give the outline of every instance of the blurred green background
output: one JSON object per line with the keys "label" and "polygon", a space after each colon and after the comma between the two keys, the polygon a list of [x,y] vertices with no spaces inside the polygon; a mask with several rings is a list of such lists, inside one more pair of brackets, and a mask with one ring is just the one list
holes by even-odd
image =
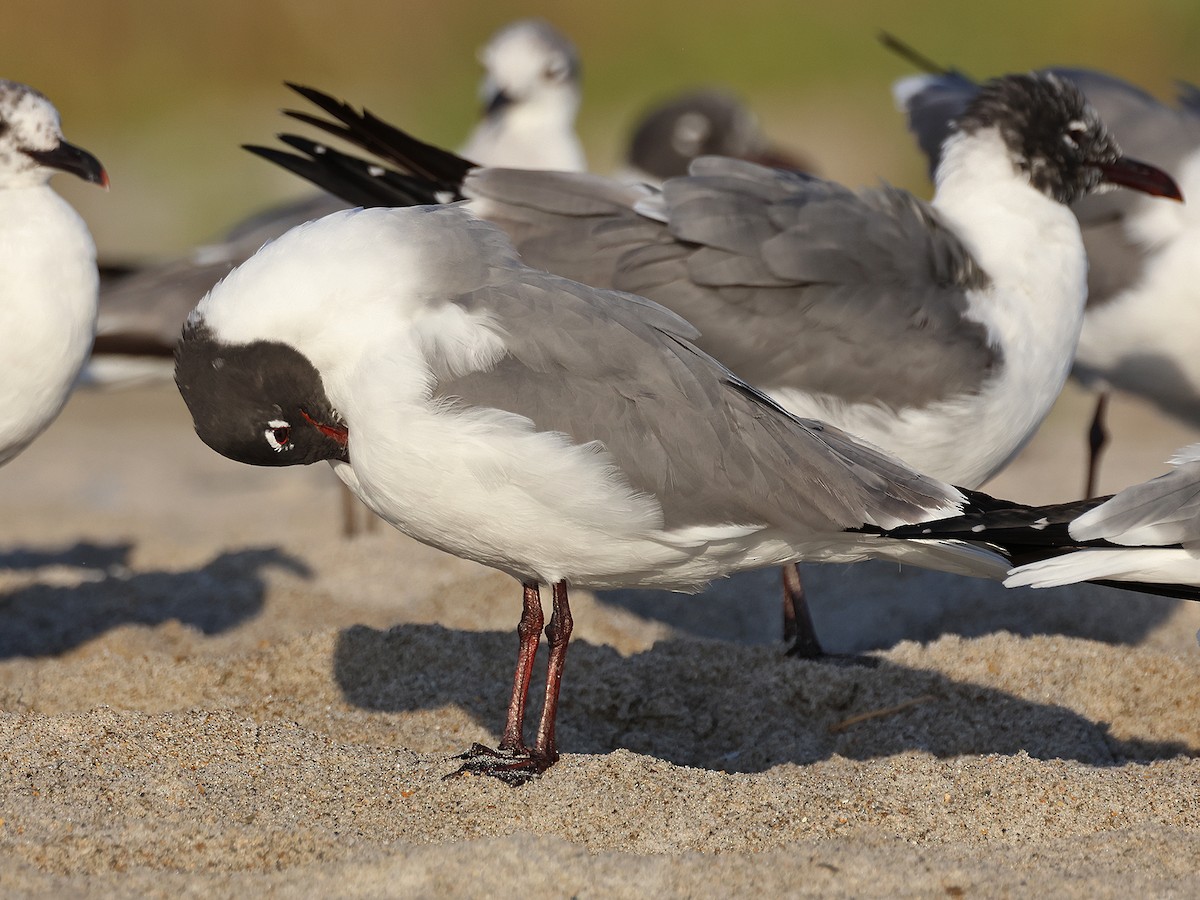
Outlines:
{"label": "blurred green background", "polygon": [[574,38],[584,63],[585,93],[579,124],[593,169],[604,172],[616,164],[630,126],[644,106],[680,88],[704,84],[726,85],[750,102],[774,140],[807,153],[828,176],[856,186],[884,179],[928,194],[923,166],[890,99],[889,84],[912,69],[877,45],[876,32],[889,29],[932,57],[981,77],[1059,63],[1104,68],[1169,98],[1175,79],[1200,79],[1200,4],[1197,0],[1032,2],[971,5],[953,2],[806,2],[778,0],[549,3],[461,0],[342,0],[207,0],[200,2],[5,0],[0,76],[32,84],[50,96],[62,113],[67,137],[101,157],[113,179],[111,194],[60,177],[55,184],[85,214],[105,257],[147,259],[208,239],[263,203],[304,192],[300,182],[239,149],[241,142],[268,142],[284,125],[277,109],[294,103],[282,79],[312,84],[377,112],[428,140],[454,147],[466,136],[476,116],[477,50],[500,25],[518,17],[543,15]]}

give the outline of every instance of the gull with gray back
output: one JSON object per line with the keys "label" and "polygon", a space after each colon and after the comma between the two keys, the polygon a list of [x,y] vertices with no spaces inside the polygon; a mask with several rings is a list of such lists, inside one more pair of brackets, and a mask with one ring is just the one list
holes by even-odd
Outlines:
{"label": "gull with gray back", "polygon": [[815,171],[811,163],[772,144],[761,130],[756,116],[744,102],[728,91],[712,88],[703,88],[685,92],[658,103],[640,117],[630,137],[622,179],[658,185],[668,178],[686,175],[692,162],[702,156],[721,156],[747,160],[774,167],[809,172]]}
{"label": "gull with gray back", "polygon": [[[881,557],[968,575],[1002,577],[1014,560],[1000,544],[936,538],[893,539],[881,532],[990,508],[998,501],[928,478],[834,427],[793,416],[694,346],[695,328],[661,306],[635,296],[590,287],[525,266],[500,231],[460,206],[343,211],[293,230],[267,246],[213,289],[190,316],[178,349],[176,379],[202,441],[234,461],[269,467],[329,462],[343,481],[384,520],[419,541],[510,574],[524,586],[518,661],[500,750],[475,749],[463,768],[519,783],[548,769],[559,758],[554,725],[571,627],[569,588],[656,587],[692,591],[728,573],[800,560],[839,562]],[[546,698],[533,747],[524,741],[523,720],[531,671],[543,623],[541,584],[553,587]]]}
{"label": "gull with gray back", "polygon": [[302,155],[265,148],[250,148],[335,192],[380,205],[433,202],[447,195],[468,198],[471,210],[505,229],[527,263],[592,285],[642,294],[688,319],[701,332],[696,343],[793,413],[830,422],[946,481],[972,487],[992,476],[1024,445],[1051,407],[1069,371],[1082,321],[1086,289],[1086,262],[1079,227],[1067,205],[1109,184],[1178,199],[1180,191],[1165,173],[1125,158],[1096,113],[1073,86],[1053,76],[1010,76],[989,82],[959,118],[943,145],[932,204],[889,186],[855,192],[819,178],[727,159],[701,158],[687,176],[667,180],[660,191],[592,176],[479,168],[312,89],[296,88],[330,117],[296,116],[371,151],[400,172],[291,134],[282,139]]}
{"label": "gull with gray back", "polygon": [[11,460],[47,428],[63,408],[91,348],[95,328],[98,278],[94,243],[82,218],[47,183],[55,172],[66,172],[107,188],[108,178],[97,158],[63,139],[58,112],[45,96],[23,84],[0,79],[0,353],[7,371],[0,385],[0,464]]}

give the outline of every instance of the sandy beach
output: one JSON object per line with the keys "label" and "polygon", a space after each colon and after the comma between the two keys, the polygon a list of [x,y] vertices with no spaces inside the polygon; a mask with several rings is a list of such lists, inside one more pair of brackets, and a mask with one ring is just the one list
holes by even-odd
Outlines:
{"label": "sandy beach", "polygon": [[[482,777],[444,779],[470,741],[496,742],[511,678],[520,595],[512,579],[419,545],[384,527],[351,541],[341,539],[337,482],[326,467],[263,471],[228,462],[200,444],[172,385],[78,393],[58,423],[0,475],[0,891],[6,896],[797,896],[1197,896],[1200,892],[1200,606],[1089,586],[1037,592],[882,565],[806,568],[820,630],[833,650],[872,653],[876,668],[826,666],[784,658],[778,636],[777,574],[764,571],[725,581],[699,597],[628,592],[573,596],[576,629],[564,683],[558,736],[566,755],[548,775],[518,790]],[[1079,492],[1086,398],[1074,390],[1019,461],[987,489],[1019,500],[1053,502]],[[1119,403],[1103,484],[1108,490],[1159,473],[1171,450],[1199,437],[1132,403]]]}

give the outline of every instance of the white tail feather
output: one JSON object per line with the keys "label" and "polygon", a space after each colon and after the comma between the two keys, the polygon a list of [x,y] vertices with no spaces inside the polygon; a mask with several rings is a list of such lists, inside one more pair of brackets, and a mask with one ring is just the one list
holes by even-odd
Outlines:
{"label": "white tail feather", "polygon": [[1027,586],[1041,588],[1100,579],[1154,583],[1200,583],[1200,557],[1186,550],[1157,548],[1134,548],[1111,550],[1085,550],[1014,568],[1004,582],[1007,587]]}

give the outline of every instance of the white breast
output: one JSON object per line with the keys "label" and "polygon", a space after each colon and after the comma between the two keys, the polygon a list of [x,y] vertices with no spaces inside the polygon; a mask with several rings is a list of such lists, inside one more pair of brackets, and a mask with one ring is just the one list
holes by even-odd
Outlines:
{"label": "white breast", "polygon": [[968,316],[986,327],[990,342],[1001,350],[1001,368],[977,395],[962,395],[923,407],[892,410],[869,404],[853,404],[786,391],[772,391],[772,396],[794,413],[822,418],[893,453],[922,472],[963,487],[975,488],[996,473],[1024,446],[1049,411],[1066,381],[1078,342],[1086,296],[1086,260],[1078,224],[1068,208],[1048,198],[1015,173],[999,137],[984,133],[971,136],[970,143],[948,146],[934,204],[991,279],[987,288],[968,294]]}
{"label": "white breast", "polygon": [[61,198],[45,185],[0,191],[0,359],[4,359],[5,373],[0,382],[0,464],[13,457],[49,425],[61,410],[90,350],[95,330],[97,287],[94,244],[80,216]]}
{"label": "white breast", "polygon": [[[1124,292],[1088,309],[1077,353],[1077,374],[1085,381],[1096,380],[1149,397],[1166,410],[1200,425],[1200,353],[1195,352],[1200,328],[1200,214],[1193,205],[1143,199],[1127,224],[1130,237],[1148,251],[1141,277]],[[1191,156],[1177,174],[1184,196],[1191,198],[1200,192],[1200,152]]]}

